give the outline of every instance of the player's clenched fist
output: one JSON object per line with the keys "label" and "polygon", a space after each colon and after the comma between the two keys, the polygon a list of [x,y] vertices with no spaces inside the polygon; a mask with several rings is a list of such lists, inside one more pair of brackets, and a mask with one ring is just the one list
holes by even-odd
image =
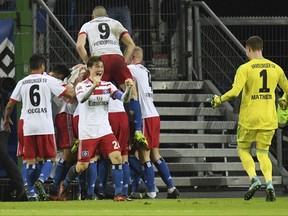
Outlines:
{"label": "player's clenched fist", "polygon": [[288,105],[287,100],[286,102],[285,97],[284,99],[283,97],[279,99],[279,105],[282,110],[286,110]]}
{"label": "player's clenched fist", "polygon": [[131,79],[126,79],[125,82],[125,86],[128,87],[132,87],[134,85],[134,81]]}
{"label": "player's clenched fist", "polygon": [[219,106],[222,102],[221,100],[221,96],[215,95],[214,95],[211,100],[210,102],[212,106],[213,110],[214,109]]}

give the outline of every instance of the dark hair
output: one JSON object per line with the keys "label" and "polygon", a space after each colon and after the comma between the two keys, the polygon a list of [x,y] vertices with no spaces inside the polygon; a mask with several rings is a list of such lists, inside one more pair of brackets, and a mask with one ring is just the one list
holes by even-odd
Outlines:
{"label": "dark hair", "polygon": [[12,78],[8,77],[1,77],[0,80],[0,92],[12,92],[14,89],[16,85],[16,81]]}
{"label": "dark hair", "polygon": [[246,47],[249,47],[253,50],[251,51],[259,51],[263,49],[263,43],[262,39],[258,36],[251,36],[251,38],[250,36],[246,42]]}
{"label": "dark hair", "polygon": [[103,62],[100,56],[92,56],[88,59],[87,64],[87,68],[92,67],[94,63],[99,62]]}
{"label": "dark hair", "polygon": [[3,108],[0,108],[1,113],[3,111],[4,113],[4,108],[9,100],[9,98],[14,89],[16,85],[16,81],[12,78],[8,77],[1,77],[0,80],[0,106]]}
{"label": "dark hair", "polygon": [[57,73],[55,74],[63,75],[63,79],[69,76],[70,75],[70,71],[68,67],[64,64],[59,64],[55,65],[52,69],[52,72]]}
{"label": "dark hair", "polygon": [[43,55],[39,54],[34,54],[30,57],[29,62],[31,71],[32,70],[36,70],[40,68],[42,66],[40,65],[45,65],[46,63],[46,59]]}

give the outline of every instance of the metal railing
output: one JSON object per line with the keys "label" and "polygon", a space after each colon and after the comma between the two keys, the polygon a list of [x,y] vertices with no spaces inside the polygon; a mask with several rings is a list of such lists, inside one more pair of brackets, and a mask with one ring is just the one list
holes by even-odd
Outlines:
{"label": "metal railing", "polygon": [[196,2],[190,1],[194,8],[194,40],[195,53],[194,58],[195,71],[197,71],[197,77],[204,80],[207,79],[212,81],[222,94],[231,87],[237,67],[245,61],[245,49],[243,46],[231,32],[204,2]]}

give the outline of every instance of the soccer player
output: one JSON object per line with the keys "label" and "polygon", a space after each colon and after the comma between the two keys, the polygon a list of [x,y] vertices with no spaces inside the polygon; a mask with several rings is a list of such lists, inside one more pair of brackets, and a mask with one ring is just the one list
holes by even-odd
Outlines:
{"label": "soccer player", "polygon": [[[105,8],[101,6],[98,6],[94,8],[92,16],[93,19],[82,26],[78,35],[76,48],[84,63],[86,63],[89,57],[85,48],[86,41],[88,38],[90,52],[91,56],[100,56],[104,63],[105,71],[102,80],[115,82],[125,91],[125,81],[134,79],[133,78],[126,64],[129,60],[134,49],[135,45],[131,37],[128,32],[119,21],[109,18]],[[132,86],[131,97],[129,108],[130,113],[133,117],[135,128],[135,132],[134,136],[135,142],[143,143],[147,144],[147,141],[142,133],[142,125],[140,104],[139,104],[136,87]],[[122,54],[119,43],[122,42],[126,47],[124,55]]]}
{"label": "soccer player", "polygon": [[[29,61],[31,70],[31,74],[19,81],[16,86],[5,109],[5,114],[3,126],[7,132],[9,129],[9,124],[13,124],[10,118],[10,115],[15,104],[22,101],[23,117],[23,129],[24,135],[23,139],[24,147],[24,156],[27,162],[26,173],[28,192],[28,200],[33,201],[37,200],[35,191],[34,190],[34,185],[38,192],[40,200],[47,200],[47,195],[43,185],[44,181],[49,177],[52,169],[56,154],[56,146],[54,134],[54,126],[52,116],[51,100],[52,95],[56,95],[58,98],[64,96],[70,99],[75,96],[74,90],[61,86],[55,78],[43,74],[45,67],[46,60],[44,56],[37,54],[33,54]],[[44,162],[38,179],[34,183],[35,166],[38,159]]]}
{"label": "soccer player", "polygon": [[12,184],[11,185],[11,189],[15,190],[15,194],[13,194],[15,200],[21,200],[21,199],[25,193],[23,180],[21,176],[21,174],[18,168],[16,163],[13,161],[9,155],[7,150],[8,146],[8,141],[10,133],[10,129],[7,133],[2,126],[2,125],[4,118],[4,113],[5,107],[9,99],[9,96],[12,92],[16,85],[16,82],[11,78],[5,77],[7,78],[0,78],[1,79],[0,86],[0,162],[5,171],[7,175],[11,180]]}
{"label": "soccer player", "polygon": [[[69,83],[73,84],[74,88],[75,88],[78,83],[83,81],[88,78],[89,74],[89,72],[87,69],[86,65],[81,64],[74,66],[72,69],[71,75],[68,80],[68,84]],[[78,138],[78,128],[79,116],[78,101],[76,101],[77,105],[73,113],[73,126],[74,136],[77,140]],[[78,145],[75,145],[76,148],[78,148]],[[74,149],[71,151],[75,151]]]}
{"label": "soccer player", "polygon": [[[67,200],[68,192],[68,188],[71,182],[85,170],[87,169],[91,158],[93,158],[98,150],[104,156],[109,157],[112,164],[112,173],[115,189],[114,201],[124,201],[126,197],[122,197],[123,178],[121,148],[117,140],[112,131],[108,118],[108,108],[110,97],[126,102],[130,101],[131,86],[135,83],[131,80],[125,81],[126,91],[123,93],[117,89],[115,85],[110,82],[101,81],[104,71],[104,64],[100,57],[92,56],[87,62],[87,67],[91,75],[85,80],[76,86],[76,93],[79,104],[79,136],[78,159],[77,164],[71,167],[62,185],[62,190],[60,197],[63,201]],[[89,176],[91,182],[96,182],[97,170],[93,174]]]}
{"label": "soccer player", "polygon": [[148,146],[143,145],[139,147],[139,152],[140,160],[142,164],[142,170],[144,170],[144,177],[146,185],[149,191],[147,194],[151,198],[155,198],[156,194],[155,190],[154,175],[154,170],[151,161],[152,160],[157,169],[160,176],[166,185],[168,190],[167,199],[176,199],[180,197],[180,193],[176,188],[171,177],[169,169],[165,161],[159,153],[159,148],[160,144],[159,140],[160,132],[160,118],[155,106],[153,102],[153,92],[150,71],[145,67],[141,63],[143,59],[143,51],[141,47],[136,46],[132,54],[131,63],[128,67],[133,75],[135,81],[137,86],[142,114],[143,122],[143,132],[148,142]]}
{"label": "soccer player", "polygon": [[[87,69],[86,65],[81,64],[77,64],[79,65],[74,66],[70,76],[68,80],[69,83],[73,84],[74,88],[80,82],[81,82],[88,78],[89,74],[89,72]],[[87,194],[87,174],[87,170],[83,171],[85,172],[82,172],[78,179],[80,194],[80,199],[83,200],[92,200],[95,198],[94,193],[94,191],[91,191],[94,188],[90,188],[90,194],[91,193],[88,197]],[[73,147],[71,148],[71,152],[76,155],[78,151],[79,141],[78,125],[79,121],[79,113],[78,100],[77,102],[77,106],[73,114],[73,124],[74,138],[75,136]],[[90,163],[92,165],[87,167],[93,169],[93,165],[95,167],[94,163]]]}
{"label": "soccer player", "polygon": [[[128,196],[128,186],[130,182],[130,170],[128,161],[129,141],[130,134],[129,120],[122,101],[114,100],[110,98],[108,110],[109,123],[110,123],[112,130],[121,147],[123,178],[123,185],[122,194],[126,199],[126,201],[132,201]],[[105,188],[107,183],[108,171],[108,166],[109,162],[107,158],[101,156],[98,161],[98,189],[97,194],[99,199],[105,199]]]}
{"label": "soccer player", "polygon": [[116,100],[110,100],[109,107],[109,121],[112,128],[113,132],[120,144],[122,151],[121,153],[122,157],[123,180],[123,188],[122,193],[126,198],[127,201],[131,201],[128,197],[128,186],[130,182],[130,170],[128,160],[129,143],[130,133],[129,120],[123,104],[120,101]]}
{"label": "soccer player", "polygon": [[[56,131],[57,139],[57,147],[62,150],[63,156],[59,160],[56,167],[55,173],[53,177],[53,184],[49,185],[49,195],[51,200],[57,200],[61,181],[63,180],[68,171],[70,167],[75,161],[74,155],[72,154],[70,150],[72,146],[74,136],[73,132],[72,121],[73,113],[76,107],[76,103],[72,104],[65,100],[57,98],[58,97],[53,97],[53,109],[55,117],[54,123]],[[57,79],[60,85],[65,86],[67,85],[67,78],[70,74],[70,71],[65,64],[56,64],[53,68],[49,75]]]}
{"label": "soccer player", "polygon": [[210,100],[213,108],[218,106],[222,103],[228,101],[237,97],[242,90],[242,99],[240,109],[237,133],[238,153],[243,166],[249,177],[252,183],[244,197],[245,200],[250,200],[256,191],[261,188],[261,183],[255,171],[255,163],[250,153],[252,143],[256,140],[256,155],[260,164],[260,168],[266,181],[266,202],[272,202],[276,200],[274,188],[272,182],[272,164],[268,155],[271,143],[275,130],[278,126],[275,102],[275,91],[277,84],[282,88],[284,92],[288,93],[288,84],[286,76],[280,66],[273,62],[263,57],[262,51],[263,49],[263,40],[258,36],[250,36],[246,42],[246,54],[249,59],[247,63],[243,64],[237,69],[232,89],[221,96],[216,95]]}

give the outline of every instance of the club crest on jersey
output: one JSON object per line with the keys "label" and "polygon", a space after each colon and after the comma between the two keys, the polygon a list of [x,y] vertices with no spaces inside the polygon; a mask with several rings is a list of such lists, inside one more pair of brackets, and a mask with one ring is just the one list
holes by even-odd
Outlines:
{"label": "club crest on jersey", "polygon": [[88,157],[89,155],[89,151],[85,150],[83,151],[82,151],[81,155],[82,153],[82,157]]}
{"label": "club crest on jersey", "polygon": [[109,94],[109,90],[108,89],[104,89],[103,92],[103,94]]}

